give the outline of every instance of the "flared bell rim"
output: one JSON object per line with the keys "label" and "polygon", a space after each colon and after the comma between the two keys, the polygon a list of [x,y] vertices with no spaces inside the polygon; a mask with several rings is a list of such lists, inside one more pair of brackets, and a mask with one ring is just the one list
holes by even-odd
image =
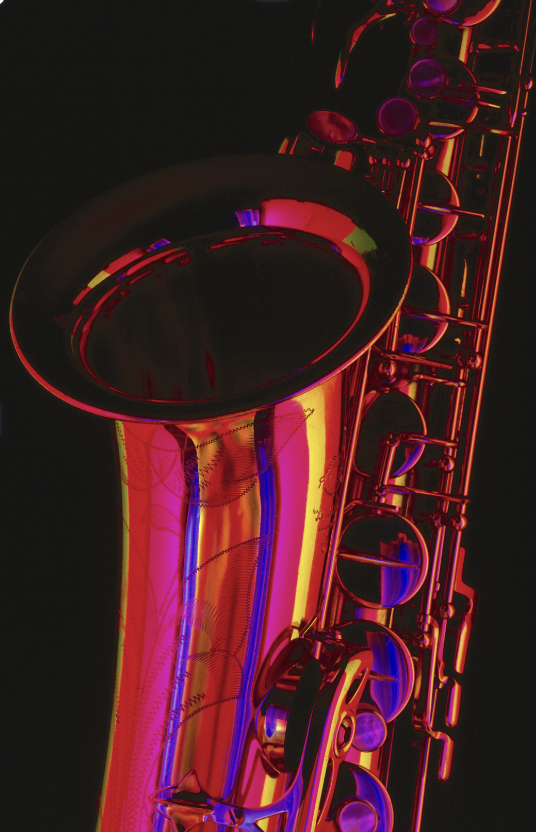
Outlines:
{"label": "flared bell rim", "polygon": [[[22,269],[13,296],[11,314],[12,335],[19,356],[32,375],[53,394],[82,409],[107,417],[160,422],[196,421],[255,410],[296,395],[316,385],[352,362],[376,340],[399,308],[408,285],[411,268],[411,247],[404,219],[386,197],[365,180],[341,170],[296,156],[260,155],[219,157],[180,164],[141,176],[91,200],[53,229],[37,246]],[[370,275],[370,296],[357,323],[336,348],[288,377],[239,395],[222,396],[203,402],[157,402],[124,396],[83,375],[65,346],[65,334],[58,322],[70,312],[73,300],[84,286],[109,263],[134,248],[147,248],[159,239],[182,240],[215,232],[223,234],[237,232],[236,210],[255,209],[268,200],[292,200],[326,206],[350,219],[376,246],[362,254]]]}

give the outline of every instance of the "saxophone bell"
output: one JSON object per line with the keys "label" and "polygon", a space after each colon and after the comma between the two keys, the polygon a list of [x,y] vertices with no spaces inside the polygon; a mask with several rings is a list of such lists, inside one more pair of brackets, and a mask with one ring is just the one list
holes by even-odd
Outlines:
{"label": "saxophone bell", "polygon": [[[123,496],[123,571],[121,631],[113,724],[100,815],[101,832],[151,825],[159,832],[178,832],[207,823],[275,831],[285,816],[285,830],[302,832],[331,815],[334,794],[356,737],[379,749],[385,739],[385,703],[368,690],[388,683],[370,675],[382,641],[354,643],[318,625],[334,564],[333,545],[341,508],[340,500],[360,413],[370,348],[397,313],[409,281],[412,253],[405,223],[388,200],[365,182],[326,171],[303,159],[261,156],[210,160],[172,168],[135,181],[87,205],[53,231],[31,257],[19,279],[12,303],[12,330],[19,355],[42,385],[73,405],[116,419],[118,456]],[[384,789],[368,775],[347,770],[350,794],[341,815],[345,820],[371,803],[361,794]],[[374,817],[390,818],[375,799]]]}

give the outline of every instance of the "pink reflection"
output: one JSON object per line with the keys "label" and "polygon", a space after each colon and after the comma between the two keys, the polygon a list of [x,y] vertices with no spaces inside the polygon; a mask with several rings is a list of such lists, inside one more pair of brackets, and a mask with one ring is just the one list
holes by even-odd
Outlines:
{"label": "pink reflection", "polygon": [[[277,471],[280,498],[276,510],[276,541],[273,566],[273,579],[268,600],[270,615],[264,636],[261,653],[262,657],[288,625],[292,617],[302,542],[307,499],[309,472],[308,463],[305,467],[302,461],[309,460],[309,455],[306,420],[312,416],[311,412],[306,413],[296,401],[285,403],[285,413],[274,420],[274,444],[283,446],[278,458]],[[288,428],[289,424],[293,426],[292,441],[289,441]]]}
{"label": "pink reflection", "polygon": [[163,750],[162,727],[165,723],[173,682],[177,625],[181,615],[180,594],[182,566],[179,554],[185,530],[185,492],[180,450],[176,440],[163,426],[126,423],[119,434],[122,483],[129,489],[123,516],[124,535],[128,550],[127,569],[123,576],[123,591],[120,626],[122,645],[117,668],[118,691],[111,739],[112,744],[103,792],[102,832],[137,832],[151,828],[152,809],[146,797],[158,788],[159,767]]}
{"label": "pink reflection", "polygon": [[355,269],[359,276],[363,291],[363,297],[359,314],[364,310],[370,293],[370,274],[363,256],[376,248],[374,241],[358,228],[351,218],[327,206],[311,202],[288,199],[272,199],[261,202],[260,225],[290,228],[300,230],[323,237],[337,245],[341,254]]}

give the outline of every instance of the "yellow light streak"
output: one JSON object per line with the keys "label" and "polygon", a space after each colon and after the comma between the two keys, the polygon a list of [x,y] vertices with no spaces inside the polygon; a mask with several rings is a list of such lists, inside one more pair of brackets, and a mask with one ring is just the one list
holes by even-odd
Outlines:
{"label": "yellow light streak", "polygon": [[88,284],[87,283],[88,288],[93,288],[99,284],[108,277],[111,275],[107,271],[103,270],[98,273],[95,277],[90,280]]}
{"label": "yellow light streak", "polygon": [[472,34],[472,27],[463,27],[462,30],[462,38],[460,46],[459,56],[459,60],[466,64],[468,57]]}
{"label": "yellow light streak", "polygon": [[307,434],[307,442],[309,450],[309,474],[303,539],[300,557],[295,599],[292,619],[292,623],[297,627],[306,617],[307,602],[313,563],[317,526],[314,510],[319,511],[322,491],[318,488],[318,484],[325,471],[326,451],[325,383],[310,391],[300,398],[300,403],[305,408],[312,409],[313,413],[305,422]]}
{"label": "yellow light streak", "polygon": [[427,268],[434,271],[435,262],[438,248],[437,244],[429,246],[422,246],[422,253],[420,263]]}

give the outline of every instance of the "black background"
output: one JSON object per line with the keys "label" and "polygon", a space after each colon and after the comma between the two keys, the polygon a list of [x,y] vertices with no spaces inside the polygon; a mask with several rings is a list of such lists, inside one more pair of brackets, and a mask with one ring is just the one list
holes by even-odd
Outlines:
{"label": "black background", "polygon": [[[10,343],[7,321],[10,293],[24,260],[46,232],[88,199],[130,178],[179,161],[230,153],[276,151],[303,100],[314,99],[314,76],[305,59],[312,2],[262,3],[246,0],[6,0],[0,7],[2,210],[1,273],[2,416],[1,451],[4,572],[3,616],[6,764],[0,826],[6,832],[92,832],[96,820],[112,700],[118,596],[118,490],[108,422],[63,404],[37,385],[20,364]],[[471,489],[465,580],[480,592],[480,607],[468,659],[452,778],[446,785],[431,781],[422,832],[524,828],[532,798],[532,751],[528,730],[532,709],[532,572],[535,502],[533,489],[534,263],[535,118],[529,114],[516,187]]]}

